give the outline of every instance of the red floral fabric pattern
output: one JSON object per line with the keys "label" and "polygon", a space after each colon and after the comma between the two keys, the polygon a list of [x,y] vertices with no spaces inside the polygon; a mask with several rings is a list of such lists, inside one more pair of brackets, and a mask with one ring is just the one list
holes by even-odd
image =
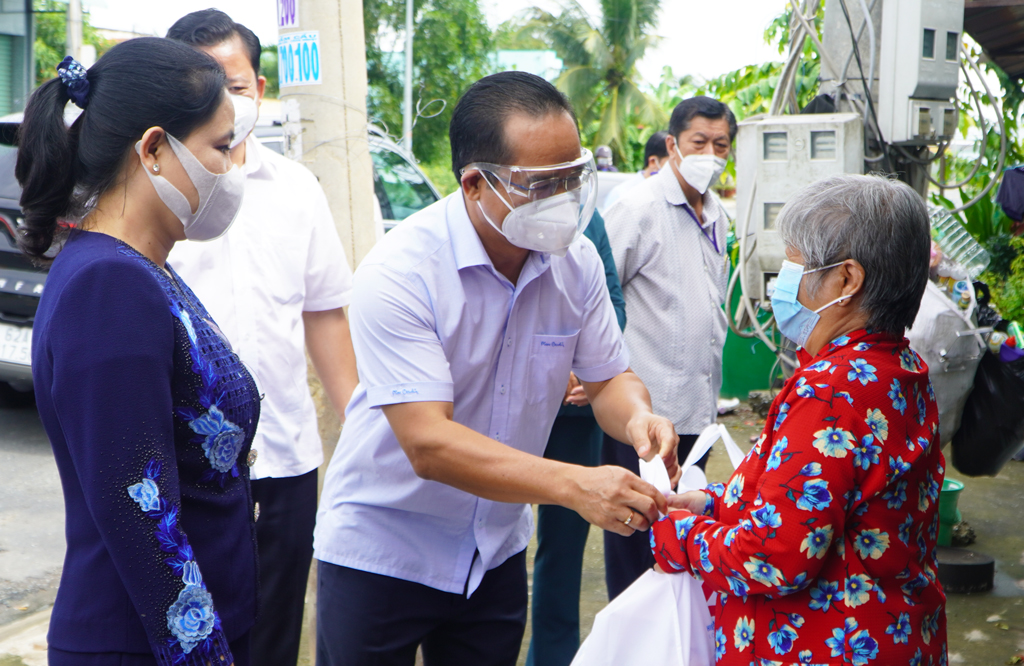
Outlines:
{"label": "red floral fabric pattern", "polygon": [[868,666],[947,666],[945,596],[937,579],[935,553],[938,525],[938,496],[944,476],[944,461],[938,442],[938,414],[925,363],[902,338],[860,330],[836,339],[800,367],[775,399],[761,437],[727,483],[708,486],[714,504],[710,517],[675,510],[652,527],[651,538],[655,558],[665,571],[686,571],[721,591],[716,617],[716,662],[730,666],[812,664]]}

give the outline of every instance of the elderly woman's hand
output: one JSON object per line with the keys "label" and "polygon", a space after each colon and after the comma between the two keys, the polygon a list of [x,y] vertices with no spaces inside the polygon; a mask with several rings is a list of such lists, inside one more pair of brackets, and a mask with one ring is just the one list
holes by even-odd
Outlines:
{"label": "elderly woman's hand", "polygon": [[703,491],[689,491],[678,495],[670,495],[667,500],[670,509],[682,509],[699,516],[703,514],[705,509],[707,494]]}

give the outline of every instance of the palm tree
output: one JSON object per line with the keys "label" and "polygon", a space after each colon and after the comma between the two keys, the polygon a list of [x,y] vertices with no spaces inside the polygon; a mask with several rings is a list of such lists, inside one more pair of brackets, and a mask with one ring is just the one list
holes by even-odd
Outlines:
{"label": "palm tree", "polygon": [[575,108],[585,135],[591,137],[594,145],[610,145],[618,158],[628,151],[626,129],[629,124],[640,124],[661,129],[668,124],[667,113],[657,100],[642,90],[636,65],[646,52],[659,38],[651,33],[655,26],[661,0],[601,0],[602,18],[597,26],[577,0],[565,0],[561,14],[557,16],[536,7],[524,12],[519,33],[525,37],[543,35],[563,61],[564,70],[554,84],[569,97]]}

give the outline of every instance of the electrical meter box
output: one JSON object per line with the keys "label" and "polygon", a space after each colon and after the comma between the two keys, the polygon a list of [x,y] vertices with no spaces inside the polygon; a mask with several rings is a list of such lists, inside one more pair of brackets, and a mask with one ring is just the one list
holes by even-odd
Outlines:
{"label": "electrical meter box", "polygon": [[769,282],[777,275],[785,258],[784,247],[775,226],[776,217],[789,198],[809,184],[824,177],[847,173],[864,173],[864,131],[861,115],[852,113],[760,116],[740,123],[736,144],[738,229],[746,229],[748,244],[756,238],[756,249],[745,263],[747,296],[762,302],[767,302]]}
{"label": "electrical meter box", "polygon": [[956,99],[959,77],[960,45],[962,38],[964,14],[964,0],[885,0],[882,10],[878,103],[877,108],[879,126],[883,137],[889,144],[924,145],[934,144],[951,139],[958,126]]}

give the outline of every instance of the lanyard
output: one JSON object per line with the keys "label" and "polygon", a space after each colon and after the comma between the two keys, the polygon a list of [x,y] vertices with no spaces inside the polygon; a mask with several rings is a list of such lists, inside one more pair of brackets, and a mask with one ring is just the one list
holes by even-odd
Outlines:
{"label": "lanyard", "polygon": [[711,224],[708,229],[700,227],[703,234],[713,245],[717,254],[721,254],[717,240],[715,232],[715,225]]}
{"label": "lanyard", "polygon": [[695,213],[688,204],[684,204],[683,207],[698,226],[702,233],[712,244],[717,254],[721,254],[715,231],[715,223],[711,223],[706,228],[702,225],[700,223]]}

